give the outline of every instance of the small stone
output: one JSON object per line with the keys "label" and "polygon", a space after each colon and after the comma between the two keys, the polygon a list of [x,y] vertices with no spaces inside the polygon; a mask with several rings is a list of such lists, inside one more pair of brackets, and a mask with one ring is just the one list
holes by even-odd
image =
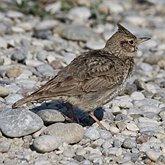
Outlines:
{"label": "small stone", "polygon": [[11,56],[11,59],[15,61],[22,62],[24,59],[25,61],[25,59],[27,55],[27,51],[25,50],[24,50],[23,46],[21,50],[21,48],[18,49],[18,48],[14,50]]}
{"label": "small stone", "polygon": [[48,135],[52,135],[57,137],[63,142],[67,142],[65,143],[71,144],[79,142],[83,137],[84,133],[84,131],[83,127],[75,123],[63,124],[65,123],[55,123],[57,124],[53,124],[47,127],[47,129],[45,129],[43,133]]}
{"label": "small stone", "polygon": [[133,138],[126,138],[123,143],[123,147],[129,149],[135,148],[137,145],[136,140]]}
{"label": "small stone", "polygon": [[84,7],[77,7],[73,8],[69,11],[68,16],[70,19],[80,22],[84,22],[85,21],[90,17],[91,13],[92,12],[88,9],[90,8]]}
{"label": "small stone", "polygon": [[114,139],[113,144],[114,147],[119,147],[117,148],[121,147],[122,143],[119,139]]}
{"label": "small stone", "polygon": [[13,104],[20,99],[24,98],[21,96],[23,95],[17,94],[11,94],[6,97],[5,98],[6,102],[9,104]]}
{"label": "small stone", "polygon": [[45,110],[41,110],[37,112],[37,116],[38,114],[44,122],[46,124],[51,124],[57,122],[61,122],[65,121],[65,119],[63,115],[58,111],[53,109],[43,109]]}
{"label": "small stone", "polygon": [[143,100],[144,99],[144,95],[140,92],[133,92],[130,97],[134,100]]}
{"label": "small stone", "polygon": [[153,161],[157,161],[160,156],[161,156],[161,152],[159,152],[152,150],[148,150],[147,149],[146,154],[150,160],[151,159]]}
{"label": "small stone", "polygon": [[45,76],[49,77],[54,76],[54,70],[50,65],[46,64],[42,64],[42,65],[37,66],[37,68],[36,68],[38,71],[39,72],[44,76]]}
{"label": "small stone", "polygon": [[162,120],[165,121],[165,110],[164,110],[159,113],[161,114],[159,114]]}
{"label": "small stone", "polygon": [[111,133],[109,131],[103,130],[99,130],[100,137],[103,139],[108,139],[112,137]]}
{"label": "small stone", "polygon": [[12,143],[6,140],[0,139],[0,151],[1,153],[5,153],[9,151],[11,144]]}
{"label": "small stone", "polygon": [[61,143],[60,139],[54,136],[50,135],[44,135],[37,137],[33,142],[33,146],[38,152],[42,152],[43,153],[52,151],[58,148],[61,144]]}
{"label": "small stone", "polygon": [[116,134],[120,132],[120,131],[117,127],[113,126],[110,127],[110,131],[112,134]]}
{"label": "small stone", "polygon": [[46,5],[45,9],[46,11],[52,13],[50,14],[55,14],[57,12],[61,9],[61,3],[62,2],[58,1],[57,2]]}
{"label": "small stone", "polygon": [[43,125],[43,123],[42,119],[37,116],[39,115],[37,115],[32,112],[25,109],[8,109],[1,112],[0,113],[0,126],[2,133],[9,137],[19,137],[31,134],[35,132],[40,129]]}
{"label": "small stone", "polygon": [[15,67],[11,67],[9,70],[8,69],[6,73],[7,77],[11,78],[15,78],[19,76],[23,71],[22,70],[19,66],[13,66]]}
{"label": "small stone", "polygon": [[52,29],[57,25],[57,21],[55,20],[44,20],[38,24],[35,28],[37,30],[45,30]]}
{"label": "small stone", "polygon": [[98,35],[91,29],[85,26],[81,25],[71,25],[67,27],[63,30],[62,36],[67,39],[77,41],[88,41],[90,37],[92,40],[92,38],[98,40]]}
{"label": "small stone", "polygon": [[100,39],[100,40],[89,39],[86,44],[86,47],[90,49],[101,49],[105,46],[105,42],[104,41]]}
{"label": "small stone", "polygon": [[128,123],[127,125],[127,129],[131,131],[135,131],[135,132],[139,130],[139,128],[135,125],[137,124],[132,123]]}
{"label": "small stone", "polygon": [[9,92],[8,88],[1,86],[0,87],[0,97],[5,97],[9,95],[10,91]]}
{"label": "small stone", "polygon": [[151,137],[151,136],[143,134],[139,136],[136,138],[137,145],[138,144],[142,144],[147,142]]}
{"label": "small stone", "polygon": [[86,137],[92,140],[96,140],[96,139],[100,138],[100,134],[98,130],[96,130],[98,129],[94,127],[90,127],[86,130],[85,135]]}

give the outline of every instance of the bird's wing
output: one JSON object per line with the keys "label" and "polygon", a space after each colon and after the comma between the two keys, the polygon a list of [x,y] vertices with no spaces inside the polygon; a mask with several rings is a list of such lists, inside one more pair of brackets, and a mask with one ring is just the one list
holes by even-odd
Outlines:
{"label": "bird's wing", "polygon": [[36,92],[36,94],[39,93],[43,95],[50,95],[54,96],[67,95],[78,95],[85,94],[85,93],[97,91],[103,88],[113,88],[113,87],[121,84],[123,79],[124,73],[124,62],[119,59],[119,58],[109,54],[107,52],[91,51],[90,53],[83,55],[80,56],[76,58],[66,67],[61,71],[60,71],[56,77],[49,81]]}

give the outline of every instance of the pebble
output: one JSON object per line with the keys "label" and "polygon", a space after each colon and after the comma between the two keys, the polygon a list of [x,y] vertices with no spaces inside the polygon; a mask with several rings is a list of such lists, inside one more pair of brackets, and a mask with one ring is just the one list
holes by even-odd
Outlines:
{"label": "pebble", "polygon": [[50,20],[46,19],[48,20],[44,20],[38,24],[37,25],[35,28],[37,30],[45,30],[52,29],[57,25],[57,21],[55,20]]}
{"label": "pebble", "polygon": [[43,109],[45,110],[41,110],[37,112],[37,115],[39,115],[39,117],[43,120],[45,124],[51,124],[57,122],[61,122],[65,121],[65,119],[63,115],[58,111],[53,109]]}
{"label": "pebble", "polygon": [[88,20],[88,19],[91,15],[91,11],[86,7],[77,7],[73,8],[69,11],[68,16],[71,20],[75,20],[75,16],[77,18],[76,21],[80,22],[84,22]]}
{"label": "pebble", "polygon": [[12,105],[13,104],[20,99],[24,98],[21,96],[23,95],[17,94],[10,94],[6,97],[5,98],[5,99],[7,103],[8,104]]}
{"label": "pebble", "polygon": [[46,64],[42,64],[36,67],[36,68],[38,72],[44,76],[49,77],[51,77],[55,75],[54,70],[50,65]]}
{"label": "pebble", "polygon": [[134,100],[143,100],[145,98],[143,94],[140,92],[133,92],[130,97]]}
{"label": "pebble", "polygon": [[127,129],[131,131],[135,131],[135,132],[139,130],[139,129],[136,124],[132,123],[127,123]]}
{"label": "pebble", "polygon": [[5,97],[9,95],[10,91],[9,92],[8,88],[1,86],[0,87],[0,97]]}
{"label": "pebble", "polygon": [[159,114],[162,120],[165,121],[165,110],[164,110],[159,113],[161,114]]}
{"label": "pebble", "polygon": [[63,30],[62,36],[67,39],[69,40],[80,41],[87,41],[90,39],[88,38],[98,39],[98,35],[91,29],[86,26],[82,25],[71,25],[67,27]]}
{"label": "pebble", "polygon": [[43,153],[52,151],[58,148],[61,144],[61,143],[60,139],[54,136],[50,135],[44,135],[37,137],[33,142],[33,146],[35,150],[39,151],[37,152],[41,152]]}
{"label": "pebble", "polygon": [[67,142],[65,143],[71,144],[79,142],[83,137],[84,135],[84,131],[83,127],[77,124],[73,123],[66,124],[62,123],[55,123],[57,124],[53,124],[47,127],[47,129],[45,129],[43,133],[48,135],[52,135],[57,137],[63,142]]}
{"label": "pebble", "polygon": [[123,147],[129,149],[136,148],[137,144],[135,139],[133,138],[126,138],[123,143]]}
{"label": "pebble", "polygon": [[100,49],[104,48],[105,44],[105,42],[104,41],[100,39],[100,40],[89,39],[86,44],[86,47],[90,49]]}
{"label": "pebble", "polygon": [[22,70],[19,66],[13,66],[15,67],[11,67],[8,71],[7,69],[6,76],[10,78],[15,78],[19,76],[23,71]]}
{"label": "pebble", "polygon": [[94,127],[90,127],[86,130],[85,135],[85,136],[91,140],[95,140],[99,138],[100,138],[100,134],[98,130]]}
{"label": "pebble", "polygon": [[14,50],[11,56],[11,59],[15,61],[22,62],[24,59],[25,61],[25,59],[27,55],[27,53],[24,48],[18,48]]}
{"label": "pebble", "polygon": [[0,139],[0,151],[1,153],[5,153],[8,152],[11,146],[11,142],[8,140],[4,140],[2,139],[4,138]]}
{"label": "pebble", "polygon": [[43,124],[43,121],[37,115],[32,112],[27,110],[28,109],[5,109],[4,111],[0,112],[0,127],[3,134],[9,137],[19,137],[31,134],[35,132],[41,128],[42,128]]}
{"label": "pebble", "polygon": [[109,129],[112,134],[116,134],[120,132],[120,131],[117,127],[113,126],[111,126],[110,129]]}
{"label": "pebble", "polygon": [[151,150],[147,150],[146,153],[147,157],[153,161],[155,161],[156,162],[161,155],[161,152],[159,152],[149,149]]}

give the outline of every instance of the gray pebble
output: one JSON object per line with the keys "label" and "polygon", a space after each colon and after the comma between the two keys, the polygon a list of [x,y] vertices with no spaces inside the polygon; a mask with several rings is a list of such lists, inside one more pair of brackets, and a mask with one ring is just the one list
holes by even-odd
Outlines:
{"label": "gray pebble", "polygon": [[36,67],[36,68],[38,72],[44,76],[49,77],[50,76],[54,76],[55,73],[54,70],[50,65],[46,64],[42,64]]}
{"label": "gray pebble", "polygon": [[8,88],[1,86],[0,87],[0,97],[5,97],[9,95],[10,91],[9,92]]}
{"label": "gray pebble", "polygon": [[81,25],[71,25],[67,27],[66,27],[63,32],[62,35],[65,38],[70,40],[81,41],[87,41],[90,39],[88,38],[98,39],[98,35],[91,29],[85,26]]}
{"label": "gray pebble", "polygon": [[1,139],[0,140],[0,152],[3,153],[8,152],[10,148],[11,144],[12,143],[8,140],[4,140],[3,138]]}
{"label": "gray pebble", "polygon": [[49,135],[53,135],[57,137],[63,142],[65,142],[71,144],[79,142],[83,137],[84,133],[84,131],[83,127],[75,123],[63,124],[65,123],[55,123],[57,124],[53,124],[47,127],[47,129],[45,129],[43,133]]}
{"label": "gray pebble", "polygon": [[96,127],[90,127],[86,130],[85,135],[86,137],[92,140],[96,140],[96,139],[100,138],[100,134]]}
{"label": "gray pebble", "polygon": [[126,138],[123,143],[123,147],[129,149],[135,148],[137,144],[135,139],[133,138]]}
{"label": "gray pebble", "polygon": [[11,59],[16,61],[21,62],[26,59],[27,53],[26,49],[23,48],[25,47],[23,47],[15,49],[11,56]]}
{"label": "gray pebble", "polygon": [[147,149],[146,154],[150,160],[151,159],[153,161],[158,161],[156,160],[160,157],[161,153],[161,152],[156,151],[149,149],[151,150],[148,150]]}
{"label": "gray pebble", "polygon": [[61,122],[65,121],[65,119],[63,115],[58,111],[53,109],[43,109],[45,110],[41,110],[37,112],[37,116],[38,115],[41,117],[45,124],[51,124],[57,122]]}
{"label": "gray pebble", "polygon": [[33,146],[38,152],[42,152],[43,153],[52,151],[58,148],[61,144],[61,143],[60,139],[54,136],[50,135],[44,135],[37,137],[33,142]]}
{"label": "gray pebble", "polygon": [[25,109],[5,109],[4,111],[0,112],[0,126],[1,130],[6,136],[13,137],[19,137],[31,134],[35,132],[41,128],[42,128],[43,124],[43,123],[42,119],[32,112]]}

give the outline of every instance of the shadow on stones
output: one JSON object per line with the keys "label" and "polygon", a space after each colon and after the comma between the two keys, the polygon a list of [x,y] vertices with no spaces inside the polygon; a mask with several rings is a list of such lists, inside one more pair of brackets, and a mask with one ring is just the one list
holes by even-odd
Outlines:
{"label": "shadow on stones", "polygon": [[[66,102],[58,101],[54,101],[47,103],[43,103],[39,106],[35,107],[31,109],[30,110],[35,113],[37,113],[39,111],[47,109],[47,110],[51,109],[51,110],[53,109],[60,112],[65,116],[70,119],[72,120],[67,120],[65,121],[68,122],[75,122],[72,119],[74,118],[72,111],[68,110],[66,104]],[[80,124],[83,126],[90,126],[95,122],[88,114],[88,113],[75,106],[73,107],[73,111]],[[104,115],[104,111],[106,111],[102,108],[101,107],[97,108],[94,112],[94,114],[98,120],[102,120],[102,119]]]}

